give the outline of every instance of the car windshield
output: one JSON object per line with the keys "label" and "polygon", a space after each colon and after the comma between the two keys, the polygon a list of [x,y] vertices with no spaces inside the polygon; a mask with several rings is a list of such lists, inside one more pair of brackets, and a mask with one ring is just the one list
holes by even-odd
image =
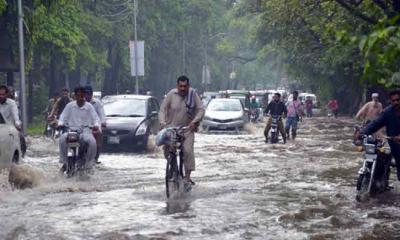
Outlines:
{"label": "car windshield", "polygon": [[212,101],[208,104],[207,109],[211,111],[241,111],[242,109],[242,107],[240,101],[214,101],[216,100]]}
{"label": "car windshield", "polygon": [[146,114],[146,107],[145,100],[135,99],[107,99],[107,100],[104,104],[104,110],[107,117],[136,117],[145,116]]}

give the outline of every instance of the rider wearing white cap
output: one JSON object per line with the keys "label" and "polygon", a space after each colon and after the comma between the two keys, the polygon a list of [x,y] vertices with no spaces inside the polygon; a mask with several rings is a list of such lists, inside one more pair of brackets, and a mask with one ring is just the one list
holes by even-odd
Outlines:
{"label": "rider wearing white cap", "polygon": [[382,111],[383,109],[382,105],[379,101],[379,94],[377,93],[372,93],[371,97],[372,99],[372,101],[366,103],[359,111],[356,116],[356,119],[362,119],[366,122],[368,121],[372,121],[376,119]]}

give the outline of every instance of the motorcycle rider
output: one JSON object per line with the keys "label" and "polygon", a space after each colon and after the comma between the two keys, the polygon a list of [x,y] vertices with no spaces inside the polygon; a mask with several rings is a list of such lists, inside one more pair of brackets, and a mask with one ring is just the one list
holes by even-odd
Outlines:
{"label": "motorcycle rider", "polygon": [[[58,124],[59,127],[68,127],[71,129],[81,129],[83,130],[80,136],[80,141],[83,145],[87,146],[86,153],[86,164],[85,168],[90,169],[93,167],[97,149],[96,145],[96,141],[93,135],[99,131],[100,124],[100,120],[94,108],[91,104],[86,102],[85,95],[86,95],[86,91],[84,87],[79,86],[74,89],[75,96],[75,100],[67,104],[59,119]],[[68,133],[64,133],[60,138],[59,144],[60,152],[60,161],[63,165],[60,171],[64,172],[66,170],[67,154],[67,139]],[[93,129],[91,130],[86,127],[93,126]]]}
{"label": "motorcycle rider", "polygon": [[400,182],[400,89],[397,89],[390,92],[391,105],[385,109],[383,111],[376,119],[369,123],[366,127],[361,130],[361,135],[370,135],[376,132],[383,127],[386,127],[386,132],[388,137],[388,141],[391,151],[391,153],[395,160],[397,169],[397,177]]}
{"label": "motorcycle rider", "polygon": [[7,86],[1,84],[0,89],[0,112],[2,115],[6,123],[7,124],[15,126],[19,133],[19,136],[21,147],[22,154],[23,158],[26,152],[26,143],[25,138],[22,132],[22,123],[19,118],[18,108],[16,102],[13,100],[9,98],[9,90]]}
{"label": "motorcycle rider", "polygon": [[327,105],[328,110],[331,111],[335,118],[337,118],[338,114],[338,107],[339,109],[338,103],[336,99],[333,99],[329,101]]}
{"label": "motorcycle rider", "polygon": [[194,141],[194,133],[197,132],[199,125],[204,115],[205,111],[202,101],[194,89],[190,88],[189,78],[185,76],[180,76],[177,80],[177,88],[170,91],[166,96],[161,106],[159,114],[159,118],[161,129],[167,126],[178,127],[188,126],[190,130],[184,133],[183,151],[184,153],[185,181],[194,185],[194,183],[191,178],[191,172],[195,170]]}
{"label": "motorcycle rider", "polygon": [[383,110],[382,104],[379,101],[379,95],[378,93],[374,93],[370,96],[372,97],[372,101],[368,102],[360,109],[356,115],[356,119],[362,119],[366,122],[375,120],[380,114]]}
{"label": "motorcycle rider", "polygon": [[[275,93],[273,97],[273,101],[270,102],[267,107],[265,111],[265,114],[269,114],[272,116],[285,116],[287,113],[287,109],[284,103],[280,100],[281,94],[279,93]],[[264,130],[265,142],[268,143],[268,137],[272,122],[272,118],[270,117],[267,122],[266,126]],[[286,143],[286,135],[285,133],[282,119],[279,119],[278,124],[278,129],[282,136],[284,143]]]}
{"label": "motorcycle rider", "polygon": [[47,132],[47,128],[50,124],[50,126],[54,126],[54,118],[49,118],[50,115],[54,106],[57,101],[59,97],[59,93],[58,92],[54,92],[53,95],[53,97],[48,100],[48,104],[46,108],[43,113],[44,115],[44,119],[46,123],[45,130],[44,129],[44,134],[45,136]]}
{"label": "motorcycle rider", "polygon": [[298,98],[298,91],[293,91],[292,96],[293,94],[293,98],[292,101],[288,101],[286,105],[287,109],[287,119],[285,124],[285,128],[286,134],[288,139],[290,139],[290,135],[289,133],[291,128],[292,138],[294,140],[295,140],[297,132],[298,123],[303,115],[303,111],[301,102]]}
{"label": "motorcycle rider", "polygon": [[85,97],[87,102],[91,103],[93,106],[99,118],[101,123],[101,127],[98,132],[95,136],[97,145],[97,151],[95,159],[97,164],[101,163],[98,160],[101,151],[102,145],[102,128],[106,128],[106,118],[104,110],[104,107],[101,101],[97,99],[93,98],[93,91],[92,86],[88,85],[86,86],[85,87],[86,93]]}
{"label": "motorcycle rider", "polygon": [[56,102],[54,105],[52,110],[49,116],[49,119],[55,119],[53,118],[59,119],[61,114],[68,103],[72,101],[72,100],[69,95],[69,91],[67,88],[63,88],[61,92],[61,96]]}
{"label": "motorcycle rider", "polygon": [[260,113],[259,112],[260,105],[257,101],[256,97],[253,95],[252,97],[251,95],[250,106],[250,112],[251,114],[255,114],[255,118],[253,119],[257,120],[259,116]]}

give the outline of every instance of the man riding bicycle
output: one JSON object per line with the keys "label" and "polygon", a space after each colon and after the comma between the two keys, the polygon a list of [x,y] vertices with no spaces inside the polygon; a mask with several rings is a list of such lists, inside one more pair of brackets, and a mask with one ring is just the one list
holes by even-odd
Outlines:
{"label": "man riding bicycle", "polygon": [[184,133],[183,151],[184,155],[183,157],[185,169],[185,181],[186,181],[194,185],[194,183],[191,179],[191,172],[195,170],[194,141],[194,134],[198,129],[200,123],[204,115],[205,110],[202,101],[194,89],[190,88],[189,79],[185,76],[180,76],[177,80],[177,88],[170,91],[166,96],[160,108],[159,117],[161,128],[168,126],[171,127],[179,127],[188,126],[189,130]]}
{"label": "man riding bicycle", "polygon": [[397,177],[400,182],[400,89],[390,92],[391,105],[384,110],[379,116],[379,117],[368,124],[365,128],[361,130],[361,135],[370,135],[374,133],[383,127],[386,127],[386,130],[388,138],[388,142],[391,149],[391,153],[394,158],[396,162],[397,172]]}
{"label": "man riding bicycle", "polygon": [[[272,116],[282,116],[287,114],[287,109],[284,103],[280,100],[281,94],[279,93],[275,93],[273,97],[273,101],[270,102],[267,107],[265,111],[265,114],[269,114]],[[265,142],[268,143],[268,136],[272,123],[272,118],[270,117],[267,122],[267,124],[264,130]],[[283,124],[282,119],[279,119],[278,124],[278,129],[282,136],[284,143],[286,143],[286,135],[285,133]]]}
{"label": "man riding bicycle", "polygon": [[[80,136],[80,141],[84,143],[87,147],[86,152],[86,164],[85,168],[90,169],[93,167],[97,149],[96,145],[96,141],[93,134],[99,131],[100,124],[100,120],[93,106],[89,103],[87,103],[85,97],[86,91],[84,87],[76,87],[74,91],[76,100],[71,102],[66,105],[64,110],[62,113],[58,122],[58,126],[61,127],[65,126],[75,130],[79,129],[83,130]],[[61,169],[62,173],[66,170],[67,154],[67,133],[64,133],[60,138],[59,144],[60,152],[60,162],[64,165]],[[93,127],[93,133],[91,129],[87,127]]]}

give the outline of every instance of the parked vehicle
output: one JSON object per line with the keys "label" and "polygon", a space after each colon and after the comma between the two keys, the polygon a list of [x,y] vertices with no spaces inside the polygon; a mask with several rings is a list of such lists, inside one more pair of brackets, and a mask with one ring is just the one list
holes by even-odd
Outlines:
{"label": "parked vehicle", "polygon": [[102,92],[100,91],[94,91],[93,94],[93,98],[100,100],[102,97]]}
{"label": "parked vehicle", "polygon": [[0,170],[5,168],[9,168],[12,163],[18,163],[21,159],[22,155],[20,143],[19,133],[13,125],[6,124],[6,123],[2,115],[0,113],[0,166]]}
{"label": "parked vehicle", "polygon": [[[308,93],[304,92],[299,94],[298,98],[305,107],[305,102],[308,96],[309,97],[310,97],[313,103],[312,114],[314,116],[322,115],[321,114],[321,108],[318,97],[314,94],[312,93]],[[288,101],[292,101],[293,100],[293,96],[291,93],[288,98]]]}
{"label": "parked vehicle", "polygon": [[118,149],[129,149],[144,150],[147,146],[149,135],[158,133],[159,127],[159,121],[158,117],[159,107],[159,103],[155,97],[144,95],[114,95],[112,96],[106,96],[102,99],[106,116],[107,126],[103,131],[103,141],[105,150]]}
{"label": "parked vehicle", "polygon": [[205,92],[201,95],[201,99],[205,107],[206,106],[207,106],[210,100],[215,98],[219,98],[220,96],[221,95],[217,92]]}
{"label": "parked vehicle", "polygon": [[220,98],[222,99],[212,99],[206,108],[205,115],[202,124],[204,131],[217,130],[233,130],[238,131],[242,129],[244,125],[248,120],[248,114],[245,110],[243,105],[239,99],[232,99],[230,98],[226,99]]}
{"label": "parked vehicle", "polygon": [[247,90],[226,90],[226,93],[227,97],[234,99],[240,99],[240,100],[245,108],[249,109],[250,107],[250,92]]}
{"label": "parked vehicle", "polygon": [[377,194],[389,190],[389,184],[390,168],[392,164],[392,156],[390,151],[390,147],[385,145],[387,144],[383,141],[379,140],[372,135],[368,136],[363,136],[362,140],[361,145],[364,151],[364,158],[362,167],[358,171],[358,176],[356,188],[357,191],[356,198],[357,201],[361,201],[365,199],[365,197],[373,197]]}

